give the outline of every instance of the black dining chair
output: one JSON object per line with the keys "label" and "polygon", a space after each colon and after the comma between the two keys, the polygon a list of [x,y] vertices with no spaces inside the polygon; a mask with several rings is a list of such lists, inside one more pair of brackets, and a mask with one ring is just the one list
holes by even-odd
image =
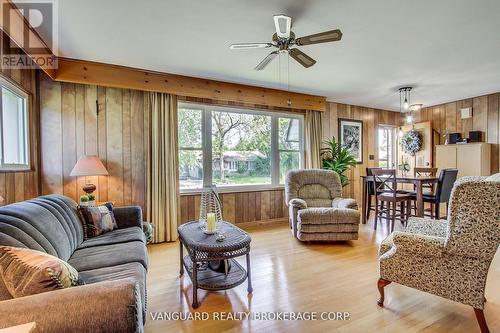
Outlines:
{"label": "black dining chair", "polygon": [[[440,203],[446,203],[448,211],[448,204],[453,186],[457,178],[458,173],[458,169],[442,169],[440,172],[434,193],[423,193],[423,201],[427,203],[431,203],[433,211],[432,218],[439,219],[440,217]],[[416,194],[412,193],[411,195],[413,201],[416,201]]]}

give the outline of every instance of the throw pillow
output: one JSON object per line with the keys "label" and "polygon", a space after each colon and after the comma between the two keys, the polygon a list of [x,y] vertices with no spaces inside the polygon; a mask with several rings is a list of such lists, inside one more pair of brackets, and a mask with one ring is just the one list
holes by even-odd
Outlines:
{"label": "throw pillow", "polygon": [[5,286],[8,291],[14,298],[26,296],[59,289],[67,288],[78,285],[78,272],[70,265],[66,262],[49,254],[31,249],[6,246],[0,246],[0,278],[2,278]]}
{"label": "throw pillow", "polygon": [[117,225],[112,211],[106,205],[102,205],[102,206],[84,207],[79,208],[83,218],[85,238],[86,239],[98,236],[107,232],[117,229]]}

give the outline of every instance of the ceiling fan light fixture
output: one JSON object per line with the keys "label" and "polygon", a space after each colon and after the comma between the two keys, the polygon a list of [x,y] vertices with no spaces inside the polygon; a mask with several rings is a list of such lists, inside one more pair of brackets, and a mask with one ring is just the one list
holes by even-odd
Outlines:
{"label": "ceiling fan light fixture", "polygon": [[284,15],[274,15],[274,19],[277,36],[282,39],[286,39],[290,37],[291,25],[291,17]]}

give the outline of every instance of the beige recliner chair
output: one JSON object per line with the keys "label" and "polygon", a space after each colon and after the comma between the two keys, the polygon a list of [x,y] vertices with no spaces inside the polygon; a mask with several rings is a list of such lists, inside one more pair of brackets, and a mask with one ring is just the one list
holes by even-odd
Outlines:
{"label": "beige recliner chair", "polygon": [[360,216],[355,199],[342,199],[342,187],[339,175],[333,171],[317,169],[297,170],[291,171],[286,175],[285,188],[286,203],[289,208],[289,216],[290,226],[293,231],[293,235],[302,241],[335,241],[354,240],[358,239],[358,231]]}

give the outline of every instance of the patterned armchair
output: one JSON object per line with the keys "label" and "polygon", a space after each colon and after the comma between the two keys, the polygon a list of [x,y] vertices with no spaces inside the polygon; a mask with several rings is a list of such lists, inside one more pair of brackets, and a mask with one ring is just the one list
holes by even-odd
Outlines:
{"label": "patterned armchair", "polygon": [[285,189],[286,203],[289,208],[290,226],[293,231],[293,235],[302,241],[329,241],[352,240],[358,239],[358,231],[360,214],[357,209],[357,204],[355,200],[341,198],[342,188],[339,175],[333,171],[316,169],[309,170],[297,170],[288,172],[285,183]]}
{"label": "patterned armchair", "polygon": [[379,252],[380,278],[377,286],[380,293],[379,306],[383,306],[384,298],[384,287],[393,282],[434,294],[473,307],[482,333],[489,332],[484,316],[485,286],[489,267],[500,243],[500,182],[494,180],[495,175],[488,177],[463,177],[456,181],[452,192],[447,221],[418,218],[410,218],[405,232],[394,232],[382,242]]}

